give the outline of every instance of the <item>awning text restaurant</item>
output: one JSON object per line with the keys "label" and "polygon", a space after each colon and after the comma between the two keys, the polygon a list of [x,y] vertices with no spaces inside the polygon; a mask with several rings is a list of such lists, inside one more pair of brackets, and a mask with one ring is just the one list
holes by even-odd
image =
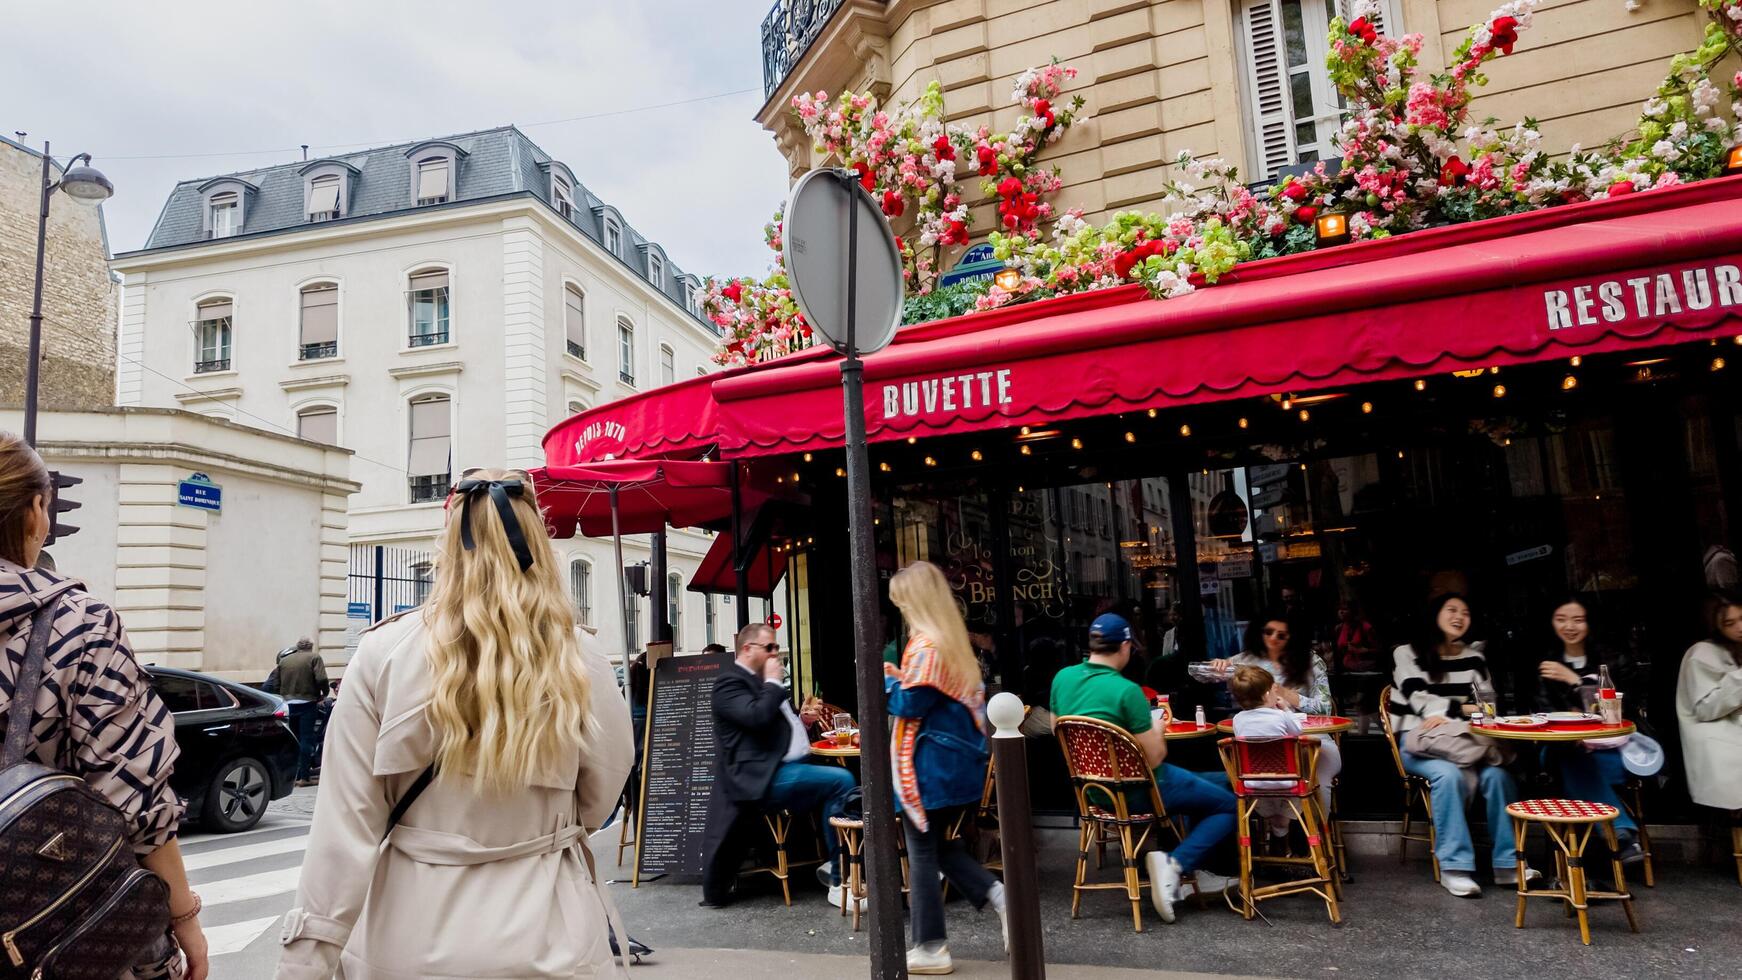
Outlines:
{"label": "awning text restaurant", "polygon": [[[1186,711],[1201,699],[1215,716],[1222,692],[1189,681],[1186,662],[1236,653],[1247,623],[1279,606],[1327,657],[1342,714],[1367,713],[1427,596],[1451,590],[1467,594],[1505,703],[1529,707],[1540,660],[1551,652],[1550,611],[1569,595],[1589,605],[1597,643],[1642,665],[1645,727],[1669,748],[1668,784],[1646,800],[1653,822],[1692,816],[1681,780],[1672,697],[1682,652],[1705,634],[1701,605],[1711,587],[1735,585],[1742,484],[1742,176],[1243,264],[1216,286],[1162,302],[1129,285],[907,327],[865,366],[880,575],[923,557],[947,570],[995,684],[1044,706],[1054,672],[1082,656],[1091,619],[1119,610],[1137,627],[1142,655],[1131,670]],[[551,466],[651,457],[739,460],[746,483],[774,491],[779,520],[746,520],[785,567],[797,685],[835,703],[854,704],[838,356],[815,348],[748,368],[681,382],[579,414],[551,430],[544,444]],[[1387,751],[1374,735],[1345,747],[1344,808],[1351,813],[1396,807]],[[1034,751],[1037,807],[1066,809],[1063,767],[1045,746]],[[1376,635],[1376,657],[1346,656],[1352,634]]]}

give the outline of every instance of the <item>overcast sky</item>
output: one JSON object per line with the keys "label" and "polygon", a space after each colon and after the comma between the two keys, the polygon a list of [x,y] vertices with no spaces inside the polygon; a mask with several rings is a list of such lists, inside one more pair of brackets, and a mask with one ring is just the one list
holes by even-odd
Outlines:
{"label": "overcast sky", "polygon": [[[304,142],[312,157],[514,123],[689,271],[704,275],[764,272],[769,255],[760,230],[785,193],[785,167],[771,139],[752,119],[762,104],[759,26],[773,0],[589,0],[481,3],[439,0],[153,3],[84,0],[75,6],[85,24],[69,25],[67,5],[7,3],[0,12],[0,90],[9,94],[0,130],[27,132],[31,146],[50,139],[57,157],[88,150],[117,189],[104,211],[113,252],[141,248],[171,188],[180,181],[297,160]],[[710,96],[706,101],[571,122],[542,123]]]}

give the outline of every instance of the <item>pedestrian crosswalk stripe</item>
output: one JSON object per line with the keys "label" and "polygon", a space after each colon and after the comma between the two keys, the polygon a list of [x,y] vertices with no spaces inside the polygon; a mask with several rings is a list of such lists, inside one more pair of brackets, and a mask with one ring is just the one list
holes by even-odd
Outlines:
{"label": "pedestrian crosswalk stripe", "polygon": [[204,906],[212,907],[232,902],[248,901],[296,891],[300,878],[300,866],[206,883],[198,887]]}
{"label": "pedestrian crosswalk stripe", "polygon": [[282,920],[280,915],[230,924],[204,928],[210,955],[217,956],[242,951],[263,934],[276,926]]}
{"label": "pedestrian crosswalk stripe", "polygon": [[308,842],[308,835],[305,833],[297,836],[251,844],[244,843],[240,846],[225,849],[207,850],[183,856],[186,870],[191,871],[304,850]]}
{"label": "pedestrian crosswalk stripe", "polygon": [[178,834],[178,839],[185,853],[191,846],[200,849],[211,849],[234,845],[235,843],[294,830],[306,833],[311,821],[306,819],[291,821],[274,821],[270,825],[258,827],[252,830],[232,834],[199,832]]}

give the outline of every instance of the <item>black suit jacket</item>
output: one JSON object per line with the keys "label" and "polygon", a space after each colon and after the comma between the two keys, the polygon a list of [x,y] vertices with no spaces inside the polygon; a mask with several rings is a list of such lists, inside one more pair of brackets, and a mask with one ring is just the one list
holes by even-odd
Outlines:
{"label": "black suit jacket", "polygon": [[786,689],[751,676],[742,666],[734,664],[726,669],[715,685],[712,695],[712,707],[717,745],[715,788],[732,803],[748,803],[761,800],[765,795],[776,771],[792,743],[792,728],[781,708],[787,697]]}

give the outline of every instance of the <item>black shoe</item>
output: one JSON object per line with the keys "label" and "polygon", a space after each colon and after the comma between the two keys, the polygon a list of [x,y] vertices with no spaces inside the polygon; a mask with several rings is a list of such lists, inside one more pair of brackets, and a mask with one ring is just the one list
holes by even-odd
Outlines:
{"label": "black shoe", "polygon": [[1634,866],[1644,863],[1647,857],[1635,834],[1629,833],[1622,833],[1617,835],[1619,845],[1615,852],[1615,858],[1624,866]]}
{"label": "black shoe", "polygon": [[716,901],[705,898],[698,903],[698,907],[706,909],[723,909],[729,906],[731,903],[729,899]]}

